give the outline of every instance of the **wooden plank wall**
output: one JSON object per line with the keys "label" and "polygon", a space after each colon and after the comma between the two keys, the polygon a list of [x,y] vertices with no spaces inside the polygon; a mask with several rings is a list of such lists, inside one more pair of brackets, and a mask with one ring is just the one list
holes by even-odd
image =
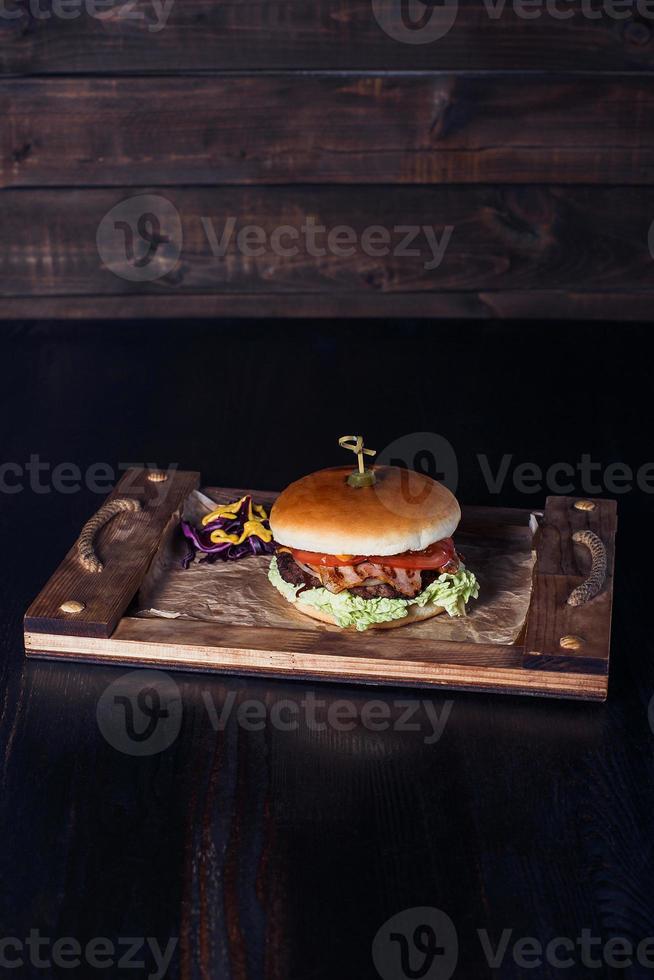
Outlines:
{"label": "wooden plank wall", "polygon": [[[90,0],[79,0],[78,17],[62,18],[57,0],[44,0],[30,13],[28,0],[6,0],[0,20],[0,204],[3,232],[0,259],[0,316],[131,317],[240,315],[311,316],[455,316],[649,318],[654,287],[654,2],[647,0],[544,0],[541,8],[511,0],[461,0],[429,5],[407,0],[175,0],[165,12],[150,0],[95,0],[103,16],[89,14]],[[443,34],[420,44],[405,25],[418,7],[423,10],[424,30]],[[311,247],[303,230],[309,222],[325,228],[323,240]],[[239,230],[254,225],[261,229],[243,245]],[[401,247],[401,228],[415,228],[414,239]],[[230,218],[234,232],[221,249],[220,239]],[[348,228],[333,246],[328,230]]]}

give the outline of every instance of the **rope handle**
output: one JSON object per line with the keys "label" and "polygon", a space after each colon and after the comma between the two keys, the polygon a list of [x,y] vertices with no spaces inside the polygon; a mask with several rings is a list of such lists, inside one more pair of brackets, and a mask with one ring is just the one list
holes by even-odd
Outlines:
{"label": "rope handle", "polygon": [[574,533],[572,537],[573,541],[584,545],[589,549],[591,557],[591,570],[587,579],[580,585],[573,590],[567,600],[567,604],[571,606],[581,606],[598,594],[602,589],[605,581],[607,569],[607,560],[606,547],[600,538],[593,531],[583,530]]}
{"label": "rope handle", "polygon": [[104,565],[95,552],[94,540],[96,535],[112,518],[120,513],[129,511],[136,512],[141,511],[141,504],[136,498],[117,498],[104,504],[96,514],[84,525],[77,542],[78,559],[87,572],[98,573],[103,571]]}

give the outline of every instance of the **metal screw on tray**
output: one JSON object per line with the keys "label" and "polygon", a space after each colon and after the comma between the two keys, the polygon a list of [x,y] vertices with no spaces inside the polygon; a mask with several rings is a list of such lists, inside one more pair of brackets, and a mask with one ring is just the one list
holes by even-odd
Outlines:
{"label": "metal screw on tray", "polygon": [[569,650],[578,650],[582,648],[584,643],[583,639],[581,637],[573,635],[566,635],[561,637],[559,643],[561,648]]}
{"label": "metal screw on tray", "polygon": [[339,438],[338,442],[340,446],[354,452],[357,456],[358,470],[353,471],[347,478],[348,485],[355,488],[367,487],[375,484],[376,478],[373,469],[365,469],[364,455],[372,456],[376,456],[376,451],[368,448],[364,448],[363,436],[346,435]]}
{"label": "metal screw on tray", "polygon": [[85,603],[77,600],[67,600],[60,605],[60,610],[68,614],[77,614],[81,612],[86,608]]}

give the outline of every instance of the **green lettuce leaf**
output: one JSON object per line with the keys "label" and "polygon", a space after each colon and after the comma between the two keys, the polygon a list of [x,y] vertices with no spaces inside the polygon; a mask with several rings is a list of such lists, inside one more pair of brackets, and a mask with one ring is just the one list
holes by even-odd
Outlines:
{"label": "green lettuce leaf", "polygon": [[455,573],[443,573],[413,599],[392,599],[384,598],[366,599],[354,595],[346,590],[338,594],[333,594],[324,588],[308,589],[297,594],[301,586],[294,586],[283,579],[278,571],[277,560],[273,557],[270,564],[268,576],[270,581],[290,603],[310,605],[326,612],[335,618],[342,628],[353,626],[362,631],[377,623],[403,618],[407,615],[409,606],[415,604],[422,607],[430,603],[442,606],[451,617],[465,615],[465,606],[470,598],[477,598],[479,589],[476,577],[463,566]]}

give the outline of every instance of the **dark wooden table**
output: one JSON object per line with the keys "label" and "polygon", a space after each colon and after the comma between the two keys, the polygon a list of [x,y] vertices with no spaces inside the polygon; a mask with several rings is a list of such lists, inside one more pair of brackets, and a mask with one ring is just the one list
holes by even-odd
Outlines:
{"label": "dark wooden table", "polygon": [[[0,17],[0,179],[5,236],[13,247],[0,261],[0,317],[119,318],[245,316],[350,316],[643,320],[651,314],[654,199],[654,15],[647,0],[568,0],[564,3],[474,0],[416,3],[395,0],[168,0],[97,0],[106,16],[84,15],[96,0],[15,0],[13,17]],[[312,249],[299,231],[311,218],[328,230],[347,227],[356,245]],[[419,229],[426,226],[440,241],[448,228],[452,237],[436,267]],[[298,250],[279,254],[271,239],[282,225],[298,233]],[[255,225],[267,243],[248,252],[237,243],[238,232]],[[365,246],[366,229],[381,226],[394,236],[390,248]],[[230,218],[237,224],[221,256],[212,251],[206,221],[221,239]],[[401,246],[395,229],[415,227],[414,245]],[[167,8],[167,17],[154,18],[155,7]],[[57,7],[78,9],[57,17]]]}
{"label": "dark wooden table", "polygon": [[[653,935],[654,739],[647,712],[654,689],[650,628],[651,493],[639,489],[620,494],[612,676],[606,705],[478,695],[252,680],[195,674],[173,675],[181,697],[180,729],[167,749],[140,756],[128,755],[98,728],[98,700],[123,669],[24,661],[20,616],[100,499],[89,487],[66,493],[53,491],[53,467],[67,461],[87,473],[93,463],[148,462],[201,469],[208,484],[276,486],[339,457],[334,439],[344,431],[364,431],[371,446],[381,446],[407,432],[433,431],[445,435],[458,452],[460,499],[471,503],[533,506],[545,495],[518,493],[509,477],[499,494],[488,491],[476,455],[485,452],[496,471],[505,452],[517,462],[577,461],[586,452],[605,466],[619,461],[638,467],[651,455],[649,327],[358,323],[242,324],[11,324],[0,335],[0,459],[4,484],[23,488],[0,496],[1,590],[0,938],[71,937],[82,945],[97,937],[178,940],[167,977],[188,980],[374,980],[373,939],[388,918],[404,910],[433,906],[451,918],[459,938],[455,978],[646,977],[649,968],[582,967],[560,970],[548,963],[527,971],[510,952],[516,940],[535,938],[623,937],[635,944]],[[3,977],[146,977],[155,966],[64,969],[39,967],[26,963]],[[312,695],[331,705],[342,698],[355,707],[352,730],[316,730],[301,703]],[[375,733],[361,721],[371,698],[388,705],[392,726]],[[267,717],[261,731],[238,723],[235,707],[248,700],[261,702]],[[506,958],[494,971],[485,957],[478,930],[487,930],[493,947],[512,929]],[[273,716],[300,706],[295,730],[282,731]],[[219,712],[236,699],[228,724],[215,730],[208,704]],[[425,975],[443,979],[452,939],[441,929],[443,969]],[[418,730],[400,730],[408,701]],[[418,920],[411,912],[400,927],[409,941]],[[447,722],[436,740],[430,720],[434,711]],[[356,381],[352,364],[364,363],[363,380]]]}

